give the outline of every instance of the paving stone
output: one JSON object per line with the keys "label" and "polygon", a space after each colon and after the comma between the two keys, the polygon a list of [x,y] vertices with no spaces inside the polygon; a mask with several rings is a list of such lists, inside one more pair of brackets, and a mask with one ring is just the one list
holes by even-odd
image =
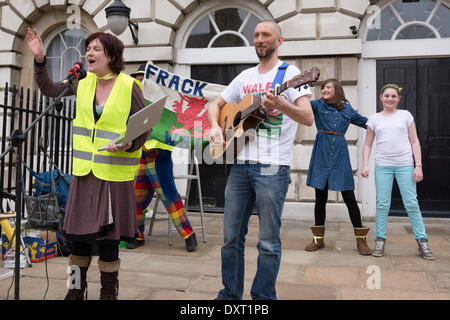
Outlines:
{"label": "paving stone", "polygon": [[282,253],[281,264],[285,263],[295,265],[310,265],[316,263],[319,257],[316,253],[319,253],[317,252],[308,252],[304,250],[283,250]]}
{"label": "paving stone", "polygon": [[450,273],[440,273],[434,272],[436,273],[428,273],[427,276],[430,280],[432,283],[436,291],[439,292],[450,293]]}
{"label": "paving stone", "polygon": [[392,289],[401,289],[406,291],[429,292],[433,291],[432,285],[430,281],[426,276],[424,272],[413,271],[395,270],[390,270],[382,269],[380,274],[381,278],[381,288]]}
{"label": "paving stone", "polygon": [[450,293],[439,293],[421,292],[405,290],[387,289],[374,289],[370,290],[366,288],[355,288],[345,287],[340,289],[340,299],[345,300],[446,300],[450,299]]}
{"label": "paving stone", "polygon": [[181,276],[177,277],[173,276],[169,276],[153,273],[134,272],[124,271],[120,271],[120,283],[126,285],[140,287],[161,288],[159,289],[166,288],[180,290],[186,290],[189,286],[192,279],[186,278]]}
{"label": "paving stone", "polygon": [[204,293],[191,291],[183,292],[171,290],[156,290],[152,292],[152,293],[149,297],[150,299],[155,300],[211,300],[215,298],[217,296],[214,294]]}
{"label": "paving stone", "polygon": [[308,285],[291,284],[283,283],[277,283],[276,287],[278,299],[283,300],[336,300],[337,297],[336,288],[328,286]]}
{"label": "paving stone", "polygon": [[448,272],[450,269],[450,259],[440,258],[442,257],[437,256],[436,260],[432,261],[422,259],[418,253],[417,256],[393,256],[390,258],[393,264],[397,270],[404,270],[430,272]]}
{"label": "paving stone", "polygon": [[360,269],[356,268],[333,267],[313,266],[308,266],[300,280],[300,283],[305,284],[323,285],[340,286],[359,286],[360,282]]}
{"label": "paving stone", "polygon": [[319,251],[319,257],[315,265],[323,266],[338,267],[356,267],[364,269],[372,265],[376,265],[383,269],[394,269],[393,265],[389,257],[383,257],[363,256],[358,253],[355,248],[354,253],[340,252],[325,252]]}
{"label": "paving stone", "polygon": [[[45,298],[47,300],[63,300],[67,292],[66,280],[59,280],[49,279],[49,284],[47,288],[47,282],[45,278],[37,278],[26,276],[20,277],[19,295],[20,300],[41,300]],[[15,287],[13,283],[8,296],[8,290],[12,282],[12,278],[8,278],[0,281],[0,299],[4,300],[8,297],[9,300],[13,300],[15,293]]]}

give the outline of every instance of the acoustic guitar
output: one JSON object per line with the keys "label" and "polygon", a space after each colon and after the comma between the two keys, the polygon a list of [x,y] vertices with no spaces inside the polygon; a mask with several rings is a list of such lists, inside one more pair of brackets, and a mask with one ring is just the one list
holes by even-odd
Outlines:
{"label": "acoustic guitar", "polygon": [[[254,140],[256,136],[256,127],[269,116],[269,111],[261,107],[262,98],[256,95],[251,94],[247,94],[238,104],[231,102],[225,104],[220,111],[218,123],[221,126],[224,139],[224,144],[209,144],[211,158],[217,159],[222,156],[225,163],[233,163],[246,144],[250,141]],[[297,88],[317,81],[320,75],[320,70],[316,67],[313,68],[300,74],[285,82],[282,85],[275,87],[273,94],[278,95],[289,88]]]}

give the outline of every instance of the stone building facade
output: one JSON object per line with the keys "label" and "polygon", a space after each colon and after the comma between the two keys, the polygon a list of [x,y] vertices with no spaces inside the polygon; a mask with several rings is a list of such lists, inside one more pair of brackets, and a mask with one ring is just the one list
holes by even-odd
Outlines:
{"label": "stone building facade", "polygon": [[[131,73],[142,63],[151,60],[160,67],[187,77],[191,76],[191,66],[200,65],[253,64],[258,62],[251,43],[245,40],[245,30],[216,30],[217,36],[201,47],[189,46],[190,41],[207,17],[214,19],[213,12],[233,7],[244,21],[275,19],[281,27],[285,41],[280,49],[281,59],[304,70],[317,65],[321,71],[320,79],[314,90],[314,98],[320,97],[319,89],[321,81],[328,78],[336,78],[342,81],[347,98],[360,113],[367,116],[377,111],[376,99],[377,61],[381,59],[394,59],[450,57],[449,25],[445,21],[440,24],[429,17],[421,24],[435,30],[439,36],[422,39],[406,34],[404,40],[397,40],[402,31],[397,31],[397,38],[385,34],[387,29],[408,27],[407,19],[400,19],[400,26],[389,26],[389,10],[400,17],[406,1],[396,0],[191,0],[122,0],[131,10],[131,20],[138,24],[138,45],[134,43],[131,33],[128,29],[118,37],[125,43],[126,72]],[[109,0],[0,0],[0,86],[7,82],[34,89],[35,85],[32,77],[33,61],[26,44],[25,36],[28,25],[35,29],[41,34],[47,49],[53,45],[51,41],[75,24],[86,34],[101,31],[109,32],[105,10],[113,1]],[[291,169],[292,182],[289,189],[283,217],[306,220],[313,220],[314,190],[305,184],[308,166],[316,131],[315,127],[299,126],[294,147],[294,157]],[[373,178],[363,179],[359,176],[362,160],[362,145],[365,131],[352,125],[346,135],[356,184],[356,195],[361,206],[364,219],[371,220],[375,213],[375,192]],[[338,192],[329,192],[328,219],[347,220],[347,210]],[[419,1],[434,14],[446,19],[450,1],[444,0]],[[214,41],[227,35],[241,38],[242,43],[231,47],[215,46]],[[372,35],[374,29],[381,31]]]}

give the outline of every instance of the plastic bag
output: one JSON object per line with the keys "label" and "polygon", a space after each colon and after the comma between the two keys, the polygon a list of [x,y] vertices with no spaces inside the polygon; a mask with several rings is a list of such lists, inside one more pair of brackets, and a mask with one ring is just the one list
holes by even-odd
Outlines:
{"label": "plastic bag", "polygon": [[34,195],[37,196],[50,193],[51,191],[51,183],[52,183],[50,174],[52,173],[55,185],[55,190],[58,201],[58,203],[61,208],[65,208],[68,194],[71,175],[63,173],[62,174],[57,170],[43,172],[39,174],[31,170],[30,171],[36,179],[36,191]]}

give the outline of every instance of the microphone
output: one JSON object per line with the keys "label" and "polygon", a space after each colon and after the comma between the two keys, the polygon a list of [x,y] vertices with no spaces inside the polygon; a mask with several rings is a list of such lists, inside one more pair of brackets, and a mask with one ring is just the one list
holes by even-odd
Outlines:
{"label": "microphone", "polygon": [[75,80],[80,80],[85,78],[87,74],[87,73],[83,68],[83,64],[80,62],[76,62],[73,68],[69,70],[69,74],[66,78],[66,79],[62,81],[62,83],[63,85],[70,84]]}
{"label": "microphone", "polygon": [[73,69],[76,71],[81,70],[79,69],[83,69],[83,63],[79,61],[78,61],[74,63]]}

